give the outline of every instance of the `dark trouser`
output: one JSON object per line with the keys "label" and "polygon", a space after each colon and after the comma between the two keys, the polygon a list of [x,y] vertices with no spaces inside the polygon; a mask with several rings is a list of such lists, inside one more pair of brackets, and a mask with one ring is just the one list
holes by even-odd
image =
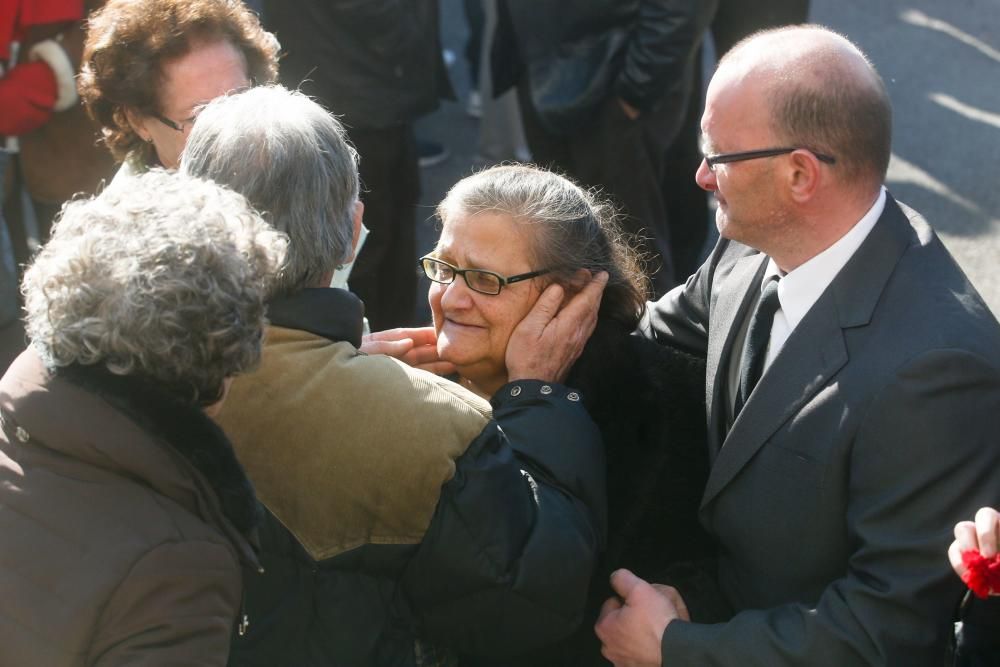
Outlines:
{"label": "dark trouser", "polygon": [[[14,251],[3,214],[2,197],[0,197],[0,377],[4,373],[11,362],[24,348],[24,333],[18,318],[19,312],[19,304],[17,296],[18,283]],[[9,165],[7,152],[0,150],[0,186],[4,181],[4,172]]]}
{"label": "dark trouser", "polygon": [[417,280],[415,217],[420,190],[417,156],[412,125],[406,124],[384,129],[350,128],[349,135],[360,156],[361,198],[365,206],[363,221],[371,231],[354,265],[348,282],[351,290],[363,300],[371,331],[415,325],[415,315]]}
{"label": "dark trouser", "polygon": [[478,90],[482,44],[485,21],[485,14],[481,0],[463,0],[463,8],[469,33],[464,52],[466,61],[468,65],[471,85],[471,90]]}
{"label": "dark trouser", "polygon": [[962,627],[957,637],[957,650],[954,663],[955,667],[995,667],[1000,664],[1000,597],[995,596],[982,600],[968,595],[962,605],[960,612]]}
{"label": "dark trouser", "polygon": [[8,162],[8,153],[0,148],[0,328],[16,318],[17,312],[17,281],[13,248],[3,213],[2,188],[5,172]]}
{"label": "dark trouser", "polygon": [[639,249],[647,260],[646,266],[657,298],[676,284],[670,249],[670,229],[662,185],[665,152],[679,129],[685,107],[685,95],[678,93],[679,99],[663,99],[658,109],[643,114],[635,121],[629,120],[614,96],[605,101],[595,118],[568,136],[556,136],[542,126],[531,104],[527,81],[522,83],[518,90],[526,138],[535,163],[565,174],[585,187],[599,187],[623,210],[622,225],[626,232],[637,236]]}
{"label": "dark trouser", "polygon": [[711,25],[711,32],[717,56],[720,57],[742,38],[762,29],[784,25],[803,23],[808,20],[809,0],[766,0],[752,4],[752,8],[741,0],[720,0],[716,14]]}
{"label": "dark trouser", "polygon": [[696,183],[695,176],[702,160],[700,141],[700,121],[703,108],[701,58],[702,48],[698,48],[695,60],[692,92],[689,97],[684,120],[676,138],[666,153],[662,187],[667,203],[672,258],[677,282],[685,281],[700,266],[711,223],[708,206],[708,193]]}

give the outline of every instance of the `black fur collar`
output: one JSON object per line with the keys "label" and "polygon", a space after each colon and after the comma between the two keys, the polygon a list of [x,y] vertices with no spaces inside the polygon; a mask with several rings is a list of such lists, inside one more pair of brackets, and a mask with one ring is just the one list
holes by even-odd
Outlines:
{"label": "black fur collar", "polygon": [[356,347],[360,347],[362,338],[363,328],[364,306],[358,297],[348,291],[336,288],[306,288],[294,293],[274,298],[268,304],[268,319],[274,325],[282,327],[307,331],[335,342],[346,341]]}
{"label": "black fur collar", "polygon": [[253,487],[236,457],[229,441],[219,426],[197,407],[180,401],[159,388],[152,382],[138,377],[116,375],[99,365],[74,365],[56,369],[55,374],[77,386],[102,397],[151,435],[163,439],[205,476],[217,494],[224,514],[240,532],[246,535],[255,527],[259,518],[259,511]]}

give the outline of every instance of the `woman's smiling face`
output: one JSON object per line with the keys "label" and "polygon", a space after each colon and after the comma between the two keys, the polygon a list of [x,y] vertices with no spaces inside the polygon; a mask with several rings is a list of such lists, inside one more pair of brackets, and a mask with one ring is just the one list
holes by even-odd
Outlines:
{"label": "woman's smiling face", "polygon": [[[481,294],[469,288],[462,276],[456,276],[453,283],[446,285],[432,282],[428,296],[437,335],[437,346],[440,357],[455,364],[460,376],[474,385],[477,390],[486,395],[491,395],[507,381],[506,350],[511,333],[536,302],[544,286],[538,279],[530,279],[503,287],[498,295]],[[508,277],[545,268],[534,265],[533,230],[502,213],[482,212],[472,215],[456,214],[445,223],[433,256],[462,269],[484,269]]]}

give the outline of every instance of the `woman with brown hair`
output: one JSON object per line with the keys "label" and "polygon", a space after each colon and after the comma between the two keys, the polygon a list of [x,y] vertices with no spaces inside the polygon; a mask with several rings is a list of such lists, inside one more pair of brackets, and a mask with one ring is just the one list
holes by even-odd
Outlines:
{"label": "woman with brown hair", "polygon": [[117,159],[124,162],[126,173],[140,172],[151,166],[177,167],[180,155],[200,106],[223,94],[277,79],[278,41],[262,28],[256,15],[239,0],[111,0],[90,19],[79,86],[81,95],[92,116],[102,125],[105,141]]}

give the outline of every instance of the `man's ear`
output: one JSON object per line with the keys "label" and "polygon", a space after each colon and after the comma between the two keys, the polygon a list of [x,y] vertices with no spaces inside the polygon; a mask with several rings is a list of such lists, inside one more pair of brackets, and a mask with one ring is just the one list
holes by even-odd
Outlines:
{"label": "man's ear", "polygon": [[822,166],[818,158],[810,151],[798,150],[792,153],[790,170],[788,174],[790,193],[793,199],[801,203],[805,203],[813,197],[823,177]]}
{"label": "man's ear", "polygon": [[357,247],[362,229],[362,224],[364,205],[359,199],[354,203],[353,226],[352,249],[352,254],[346,261],[352,261],[355,259]]}

